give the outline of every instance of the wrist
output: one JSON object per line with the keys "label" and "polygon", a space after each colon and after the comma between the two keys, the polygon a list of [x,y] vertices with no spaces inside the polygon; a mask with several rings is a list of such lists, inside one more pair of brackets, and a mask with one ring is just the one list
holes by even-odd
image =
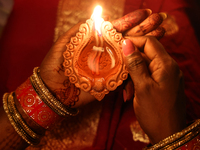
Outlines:
{"label": "wrist", "polygon": [[5,93],[3,97],[3,106],[5,113],[6,113],[9,120],[12,126],[19,136],[25,141],[29,144],[33,145],[37,145],[39,143],[41,136],[33,131],[26,123],[17,109],[15,105],[13,96],[13,92],[9,94],[7,93]]}
{"label": "wrist", "polygon": [[63,119],[63,117],[72,116],[76,115],[79,111],[76,109],[69,108],[64,105],[53,96],[45,86],[40,78],[38,74],[38,68],[35,68],[33,75],[29,78],[21,85],[16,89],[16,91],[9,94],[8,93],[4,94],[3,102],[4,104],[4,109],[12,126],[13,126],[15,130],[21,138],[25,140],[28,144],[35,145],[39,143],[40,139],[44,134],[46,129],[51,129],[55,123]]}
{"label": "wrist", "polygon": [[61,118],[57,113],[56,113],[44,102],[43,97],[45,96],[41,96],[35,91],[37,91],[33,86],[31,81],[29,77],[23,84],[16,89],[15,93],[17,100],[20,104],[25,113],[37,124],[45,129],[47,129],[51,128],[53,124],[62,119]]}
{"label": "wrist", "polygon": [[21,115],[24,120],[30,128],[38,134],[41,134],[43,136],[45,133],[46,129],[41,126],[38,124],[31,118],[30,117],[22,107],[18,100],[17,99],[15,94],[13,95],[15,104],[17,109]]}
{"label": "wrist", "polygon": [[[198,146],[200,146],[199,139],[200,141],[200,118],[193,123],[185,128],[181,131],[173,134],[169,136],[161,141],[151,146],[146,147],[145,149],[148,150],[154,150],[163,149],[168,150],[180,148],[180,150],[183,149],[185,149],[185,145],[187,149],[193,149],[192,147],[196,146],[194,145],[193,145],[195,142],[197,147]],[[191,144],[192,142],[193,144]]]}
{"label": "wrist", "polygon": [[[69,78],[64,75],[64,72],[60,71],[50,71],[52,70],[45,71],[41,67],[41,70],[38,68],[36,72],[38,77],[43,84],[49,91],[54,97],[66,106],[70,108],[76,108],[80,106],[79,103],[77,106],[77,104],[79,101],[79,97],[81,92],[79,88],[77,88],[74,84],[70,83]],[[48,75],[51,74],[53,75]]]}
{"label": "wrist", "polygon": [[181,117],[179,119],[175,119],[177,120],[171,118],[170,120],[164,121],[167,119],[160,119],[160,120],[157,125],[155,129],[154,127],[154,131],[153,131],[149,134],[148,135],[152,145],[153,144],[160,142],[158,141],[160,141],[173,134],[181,131],[185,128],[187,127],[186,122],[187,121],[183,118],[184,119],[180,119]]}

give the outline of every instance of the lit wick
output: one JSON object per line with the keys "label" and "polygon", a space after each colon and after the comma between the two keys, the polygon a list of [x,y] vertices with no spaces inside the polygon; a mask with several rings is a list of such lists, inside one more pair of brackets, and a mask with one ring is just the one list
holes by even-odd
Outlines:
{"label": "lit wick", "polygon": [[[96,73],[96,75],[99,75],[99,65],[100,61],[101,53],[104,52],[103,43],[103,38],[101,34],[101,26],[104,20],[105,19],[101,18],[102,11],[102,7],[98,5],[99,6],[96,6],[93,13],[91,17],[94,22],[95,31],[94,32],[96,42],[96,46],[93,46],[93,49],[94,53],[92,52],[91,60],[87,62],[91,62],[92,63],[88,63],[88,65],[92,72],[92,74]],[[100,44],[99,42],[100,39]]]}
{"label": "lit wick", "polygon": [[101,26],[104,20],[101,16],[102,12],[102,7],[98,5],[99,6],[96,6],[93,13],[91,17],[94,22],[95,26],[95,30],[99,32],[98,33],[101,37]]}

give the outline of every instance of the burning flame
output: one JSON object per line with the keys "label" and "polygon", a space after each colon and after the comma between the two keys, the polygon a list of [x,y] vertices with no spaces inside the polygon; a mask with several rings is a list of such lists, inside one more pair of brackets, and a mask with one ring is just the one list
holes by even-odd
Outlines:
{"label": "burning flame", "polygon": [[102,12],[102,7],[99,5],[98,4],[95,8],[91,17],[94,21],[96,31],[97,30],[99,34],[100,36],[101,34],[101,25],[104,20],[101,16]]}

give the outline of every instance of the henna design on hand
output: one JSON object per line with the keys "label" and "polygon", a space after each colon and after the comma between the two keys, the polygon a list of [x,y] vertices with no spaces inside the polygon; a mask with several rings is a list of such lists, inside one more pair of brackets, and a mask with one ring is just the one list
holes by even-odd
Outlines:
{"label": "henna design on hand", "polygon": [[64,67],[61,63],[59,67],[58,65],[58,69],[54,69],[59,75],[61,71],[62,73],[65,72]]}
{"label": "henna design on hand", "polygon": [[141,33],[145,34],[150,30],[147,30],[158,26],[163,22],[161,21],[163,21],[159,14],[154,14],[150,16],[147,20],[142,23],[142,25],[139,25],[139,29],[135,32],[138,33],[143,32]]}
{"label": "henna design on hand", "polygon": [[130,29],[135,26],[139,24],[145,19],[146,19],[151,12],[150,10],[148,13],[148,11],[144,9],[140,9],[128,14],[123,17],[112,22],[113,25],[115,29],[119,32],[123,32],[129,29]]}
{"label": "henna design on hand", "polygon": [[158,28],[154,30],[147,34],[147,35],[156,37],[158,40],[162,38],[165,34],[165,29],[163,27],[159,26]]}
{"label": "henna design on hand", "polygon": [[157,29],[161,23],[162,23],[166,16],[167,15],[163,13],[161,14],[156,13],[154,14],[153,14],[146,19],[140,24],[128,31],[127,31],[126,35],[132,35],[139,36],[144,35],[152,31]]}
{"label": "henna design on hand", "polygon": [[77,103],[75,102],[78,102],[80,93],[80,89],[75,86],[74,84],[70,83],[69,78],[68,78],[63,82],[64,88],[62,88],[55,90],[54,91],[55,94],[57,99],[59,99],[62,103],[71,108],[73,106]]}

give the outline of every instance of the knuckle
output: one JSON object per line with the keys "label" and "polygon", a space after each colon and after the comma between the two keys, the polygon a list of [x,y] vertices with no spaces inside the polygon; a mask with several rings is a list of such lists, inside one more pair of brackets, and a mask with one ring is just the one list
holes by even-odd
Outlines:
{"label": "knuckle", "polygon": [[179,66],[175,60],[171,58],[172,59],[167,60],[166,63],[164,63],[167,69],[168,68],[170,71],[171,69],[171,72],[175,75],[180,77],[181,79],[183,76],[183,74],[179,67]]}
{"label": "knuckle", "polygon": [[144,82],[141,81],[139,84],[138,82],[136,86],[135,84],[135,89],[137,89],[137,93],[140,95],[144,95],[145,92],[145,95],[149,95],[151,92],[153,88],[154,90],[154,84],[150,83],[152,82],[146,82],[148,81]]}
{"label": "knuckle", "polygon": [[131,71],[132,71],[136,70],[142,66],[140,65],[144,63],[144,61],[141,56],[137,55],[133,55],[135,56],[132,56],[128,59],[127,64],[128,65],[126,65],[128,70]]}
{"label": "knuckle", "polygon": [[171,64],[169,64],[173,69],[175,73],[179,74],[180,73],[180,69],[176,61],[172,59],[170,59],[172,60],[168,62]]}
{"label": "knuckle", "polygon": [[156,37],[157,39],[161,39],[165,34],[165,29],[162,27],[158,27],[158,28],[147,34],[147,35]]}
{"label": "knuckle", "polygon": [[155,13],[151,15],[150,18],[149,18],[152,25],[157,26],[161,24],[163,20],[161,15],[157,14],[159,13]]}

